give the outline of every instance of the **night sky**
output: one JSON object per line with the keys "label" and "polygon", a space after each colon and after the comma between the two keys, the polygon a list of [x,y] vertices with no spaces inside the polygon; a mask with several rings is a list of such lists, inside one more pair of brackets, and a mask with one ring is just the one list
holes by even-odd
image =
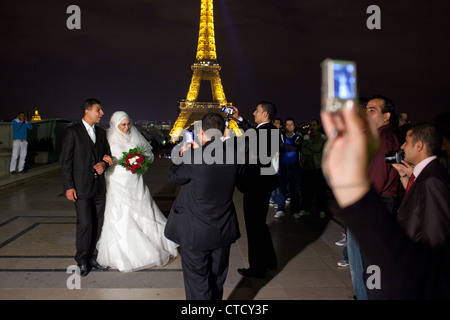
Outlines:
{"label": "night sky", "polygon": [[[234,103],[245,117],[252,119],[251,115],[259,100],[269,100],[277,104],[280,118],[294,117],[300,124],[319,117],[321,73],[320,62],[326,58],[354,60],[358,68],[358,87],[361,97],[382,94],[391,97],[397,107],[397,112],[407,112],[413,122],[432,121],[437,114],[448,110],[448,94],[450,90],[449,0],[438,1],[292,0],[214,0],[217,59],[222,67],[221,77],[227,100]],[[13,119],[19,110],[32,114],[36,106],[43,118],[81,118],[80,106],[86,98],[95,97],[101,101],[105,114],[102,124],[107,124],[112,113],[117,110],[125,110],[133,120],[175,120],[177,116],[177,100],[186,98],[192,74],[191,67],[195,60],[200,12],[200,0],[116,0],[78,1],[46,0],[42,1],[2,0],[0,4],[0,119]],[[81,8],[81,30],[68,30],[66,8],[73,3]],[[381,10],[381,30],[369,30],[366,25],[368,5],[377,4]]]}

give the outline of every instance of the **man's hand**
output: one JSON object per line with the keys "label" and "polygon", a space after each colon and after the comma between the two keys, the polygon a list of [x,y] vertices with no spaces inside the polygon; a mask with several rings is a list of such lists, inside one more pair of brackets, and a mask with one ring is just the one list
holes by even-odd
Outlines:
{"label": "man's hand", "polygon": [[322,170],[326,169],[329,184],[338,203],[341,207],[345,207],[359,200],[370,188],[370,184],[368,178],[368,165],[370,157],[368,150],[369,145],[371,141],[368,141],[368,133],[363,130],[370,130],[373,138],[377,140],[377,134],[376,127],[367,121],[365,114],[358,113],[355,109],[357,107],[353,104],[342,111],[342,115],[335,115],[322,111],[321,114],[322,123],[329,140],[324,150],[324,156]]}
{"label": "man's hand", "polygon": [[76,202],[77,198],[77,194],[75,189],[74,188],[72,189],[66,190],[66,195],[67,199],[71,201]]}
{"label": "man's hand", "polygon": [[409,177],[412,175],[414,168],[413,166],[404,160],[402,160],[402,164],[392,163],[392,165],[398,172],[400,176],[402,176],[406,175]]}
{"label": "man's hand", "polygon": [[239,120],[240,116],[239,114],[239,110],[234,106],[230,106],[233,110],[233,112],[232,117],[236,119],[237,120]]}
{"label": "man's hand", "polygon": [[105,170],[106,166],[107,165],[103,162],[100,162],[98,163],[93,167],[97,173],[99,175],[103,174]]}

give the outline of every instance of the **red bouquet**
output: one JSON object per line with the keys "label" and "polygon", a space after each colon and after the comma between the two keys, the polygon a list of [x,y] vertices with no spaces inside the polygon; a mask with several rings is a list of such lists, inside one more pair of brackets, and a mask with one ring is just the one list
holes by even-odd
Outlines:
{"label": "red bouquet", "polygon": [[144,174],[146,171],[150,162],[144,155],[145,150],[139,147],[131,149],[127,152],[123,152],[123,157],[118,162],[118,164],[124,167],[128,170],[135,174]]}

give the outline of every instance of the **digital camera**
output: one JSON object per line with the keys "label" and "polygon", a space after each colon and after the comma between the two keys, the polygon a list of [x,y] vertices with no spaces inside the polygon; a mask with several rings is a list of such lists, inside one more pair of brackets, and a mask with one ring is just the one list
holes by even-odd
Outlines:
{"label": "digital camera", "polygon": [[321,63],[322,71],[322,79],[321,98],[322,110],[331,113],[339,113],[349,101],[357,101],[357,78],[356,63],[352,61],[340,60],[326,59]]}
{"label": "digital camera", "polygon": [[404,157],[404,153],[403,150],[399,149],[401,150],[395,150],[385,154],[385,157],[386,163],[401,163]]}
{"label": "digital camera", "polygon": [[225,106],[221,108],[222,112],[224,112],[229,115],[231,115],[235,112],[234,111],[231,107],[225,107]]}

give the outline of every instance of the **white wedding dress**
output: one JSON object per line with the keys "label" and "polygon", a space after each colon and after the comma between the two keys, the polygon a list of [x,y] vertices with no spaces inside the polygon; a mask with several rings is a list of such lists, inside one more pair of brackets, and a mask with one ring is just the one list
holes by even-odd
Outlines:
{"label": "white wedding dress", "polygon": [[[168,263],[170,259],[178,255],[177,245],[164,236],[164,231],[166,219],[152,198],[148,188],[145,183],[142,175],[132,173],[121,166],[115,163],[105,171],[107,190],[103,229],[97,245],[98,252],[97,261],[101,266],[108,266],[123,272],[129,272],[157,266],[162,266]],[[108,136],[112,156],[115,162],[122,158],[123,152],[127,152],[132,148],[145,143],[148,151],[145,155],[153,162],[153,154],[150,146],[136,128],[131,127],[128,136],[117,130],[117,119],[113,121],[114,114],[111,120]]]}

